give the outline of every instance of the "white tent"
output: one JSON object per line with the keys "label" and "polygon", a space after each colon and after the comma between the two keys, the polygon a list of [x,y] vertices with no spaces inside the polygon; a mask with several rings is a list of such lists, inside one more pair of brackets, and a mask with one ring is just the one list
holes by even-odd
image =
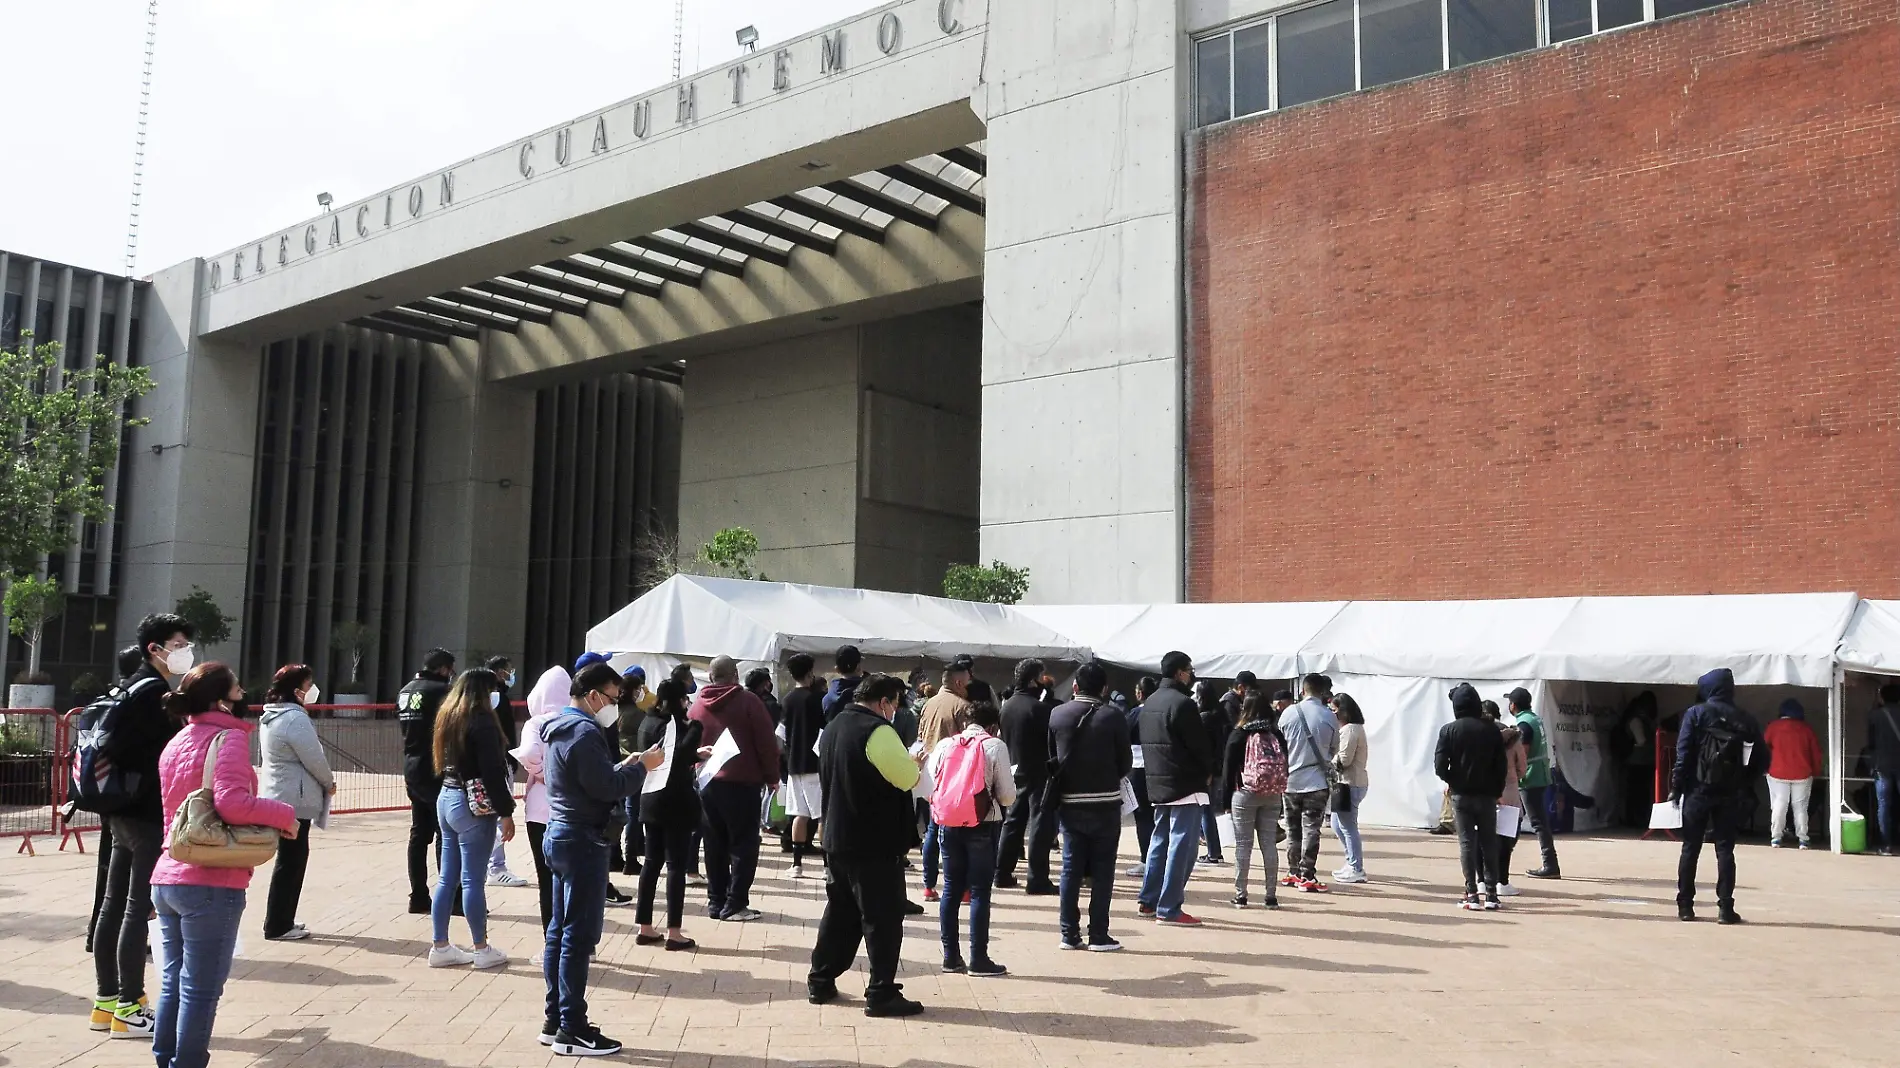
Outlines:
{"label": "white tent", "polygon": [[1900,675],[1900,601],[1882,600],[1861,600],[1839,644],[1838,659],[1843,669],[1877,674]]}
{"label": "white tent", "polygon": [[912,595],[794,584],[676,575],[587,631],[588,649],[616,655],[616,661],[641,659],[706,660],[723,654],[742,661],[773,663],[792,651],[826,655],[842,643],[855,643],[866,657],[949,659],[958,654],[1007,659],[1030,657],[1075,660],[1088,658],[1090,650],[1009,607]]}

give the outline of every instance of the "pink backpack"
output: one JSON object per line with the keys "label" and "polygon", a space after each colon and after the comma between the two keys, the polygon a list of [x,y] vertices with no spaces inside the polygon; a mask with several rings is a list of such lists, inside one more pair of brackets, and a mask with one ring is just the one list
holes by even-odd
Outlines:
{"label": "pink backpack", "polygon": [[1288,774],[1286,755],[1267,730],[1250,733],[1246,743],[1241,779],[1242,788],[1257,798],[1285,794]]}
{"label": "pink backpack", "polygon": [[932,817],[938,825],[950,827],[974,827],[980,824],[990,805],[987,777],[987,766],[982,737],[959,736],[944,757],[930,799]]}

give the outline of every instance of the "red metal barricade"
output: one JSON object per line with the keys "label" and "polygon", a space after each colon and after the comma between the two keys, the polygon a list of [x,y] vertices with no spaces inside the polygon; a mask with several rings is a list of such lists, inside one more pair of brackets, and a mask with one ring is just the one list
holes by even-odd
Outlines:
{"label": "red metal barricade", "polygon": [[42,709],[8,709],[0,712],[0,770],[0,837],[17,837],[22,840],[16,852],[34,853],[33,837],[57,833],[57,809],[64,799],[64,722],[52,708]]}

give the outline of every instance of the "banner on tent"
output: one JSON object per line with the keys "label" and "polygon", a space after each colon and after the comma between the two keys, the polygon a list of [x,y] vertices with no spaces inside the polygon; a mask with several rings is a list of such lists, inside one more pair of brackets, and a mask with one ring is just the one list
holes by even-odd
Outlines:
{"label": "banner on tent", "polygon": [[1555,681],[1548,683],[1549,701],[1539,710],[1551,734],[1552,758],[1571,790],[1563,800],[1573,811],[1572,829],[1580,831],[1607,827],[1618,810],[1620,784],[1612,764],[1608,734],[1620,721],[1628,700],[1621,685]]}

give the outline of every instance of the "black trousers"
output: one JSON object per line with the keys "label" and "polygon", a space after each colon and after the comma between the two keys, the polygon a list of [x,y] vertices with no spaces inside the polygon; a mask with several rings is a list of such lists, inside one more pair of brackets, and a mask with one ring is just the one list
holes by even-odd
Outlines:
{"label": "black trousers", "polygon": [[1521,790],[1532,825],[1538,836],[1541,855],[1541,865],[1544,870],[1554,873],[1560,869],[1552,831],[1548,816],[1548,797],[1554,786],[1525,788]]}
{"label": "black trousers", "polygon": [[1454,820],[1460,842],[1460,859],[1463,872],[1465,895],[1476,895],[1482,890],[1492,899],[1496,898],[1496,889],[1501,880],[1496,828],[1497,820],[1497,802],[1495,798],[1460,795],[1452,795]]}
{"label": "black trousers", "polygon": [[636,923],[651,926],[662,864],[666,873],[667,928],[673,929],[681,927],[686,889],[685,882],[692,841],[692,828],[691,824],[674,827],[655,822],[643,824],[642,837],[645,853],[639,881],[636,911]]}
{"label": "black trousers", "polygon": [[299,819],[299,834],[294,838],[280,838],[269,889],[263,927],[266,938],[279,936],[294,927],[307,868],[311,820]]}
{"label": "black trousers", "polygon": [[625,829],[623,845],[623,874],[624,868],[640,862],[647,852],[645,825],[638,817],[639,796],[635,796],[627,802],[630,816]]}
{"label": "black trousers", "polygon": [[902,988],[895,980],[901,951],[905,899],[903,856],[831,856],[827,857],[826,904],[812,953],[808,989],[818,991],[832,988],[837,978],[852,967],[861,942],[867,952],[869,977],[864,994],[868,1004],[876,1005],[900,996]]}
{"label": "black trousers", "polygon": [[439,836],[435,798],[420,802],[411,795],[412,807],[407,859],[411,901],[430,899],[429,875],[429,857],[436,852],[435,844]]}
{"label": "black trousers", "polygon": [[1019,777],[1017,784],[1017,797],[1006,815],[999,847],[997,870],[999,876],[1013,876],[1018,864],[1026,858],[1027,876],[1031,883],[1049,882],[1051,859],[1057,832],[1056,813],[1043,811],[1044,782],[1027,782]]}
{"label": "black trousers", "polygon": [[159,821],[127,816],[109,816],[106,821],[111,825],[113,838],[107,884],[93,937],[98,999],[116,996],[120,1001],[134,1002],[145,996],[144,973],[149,932],[148,921],[152,906],[150,880],[163,848],[164,828]]}
{"label": "black trousers", "polygon": [[760,790],[759,785],[715,780],[708,784],[701,797],[704,808],[704,838],[709,907],[717,916],[749,908],[749,892],[754,879],[760,846],[759,806]]}
{"label": "black trousers", "polygon": [[93,951],[93,940],[99,912],[106,893],[112,848],[112,840],[109,822],[102,819],[97,842],[97,870],[92,908],[85,934],[84,950],[89,956]]}
{"label": "black trousers", "polygon": [[1681,852],[1678,869],[1677,901],[1679,905],[1692,905],[1695,895],[1695,883],[1701,850],[1706,836],[1713,838],[1717,864],[1716,894],[1721,909],[1733,909],[1736,874],[1735,842],[1743,808],[1743,799],[1730,795],[1692,794],[1682,797]]}
{"label": "black trousers", "polygon": [[537,880],[541,929],[545,934],[551,922],[553,880],[551,870],[547,862],[544,849],[544,838],[547,827],[546,823],[528,822],[527,827],[529,843]]}

